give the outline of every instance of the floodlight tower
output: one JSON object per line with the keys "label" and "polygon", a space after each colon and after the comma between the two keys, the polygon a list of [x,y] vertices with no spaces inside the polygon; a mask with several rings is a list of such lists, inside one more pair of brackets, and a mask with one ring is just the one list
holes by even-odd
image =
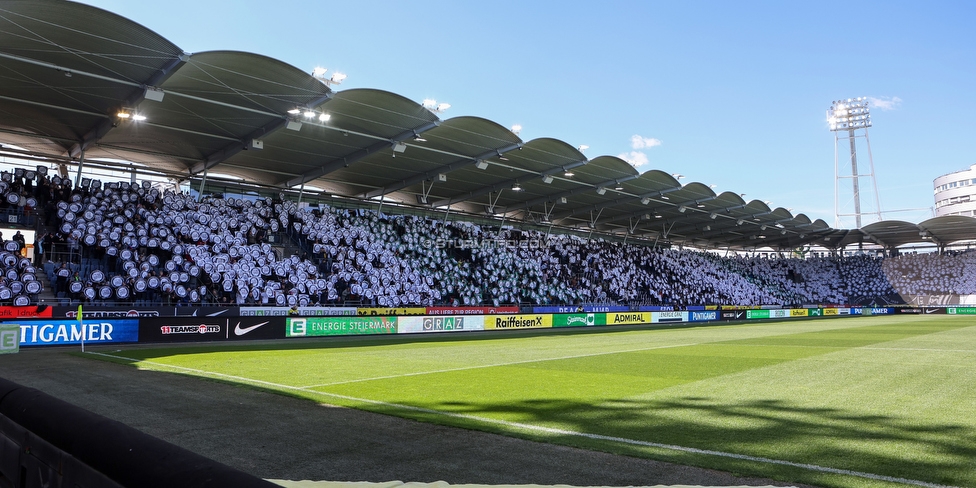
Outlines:
{"label": "floodlight tower", "polygon": [[[835,227],[839,227],[841,217],[855,216],[856,228],[861,228],[863,214],[861,208],[859,179],[863,177],[870,177],[874,193],[875,211],[866,213],[875,215],[879,221],[882,220],[873,160],[868,133],[868,128],[872,126],[867,97],[859,97],[838,100],[834,101],[827,112],[827,117],[830,129],[835,135]],[[854,213],[841,214],[839,201],[840,183],[841,179],[851,179],[853,188]],[[863,130],[863,137],[867,147],[870,170],[869,174],[859,174],[855,139],[859,130]],[[845,138],[849,140],[851,175],[842,175],[840,169],[840,140]]]}

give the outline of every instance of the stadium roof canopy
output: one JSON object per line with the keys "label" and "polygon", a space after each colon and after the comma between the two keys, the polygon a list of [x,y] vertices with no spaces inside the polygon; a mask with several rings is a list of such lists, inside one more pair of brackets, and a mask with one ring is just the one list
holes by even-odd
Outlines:
{"label": "stadium roof canopy", "polygon": [[717,194],[701,183],[682,184],[669,174],[654,170],[640,174],[625,161],[608,155],[589,159],[576,148],[558,139],[521,140],[517,134],[488,119],[466,116],[441,120],[436,112],[394,93],[372,89],[332,90],[329,84],[280,60],[246,52],[218,51],[189,54],[151,30],[118,15],[87,5],[55,0],[4,0],[0,5],[0,134],[5,144],[0,152],[43,162],[74,165],[101,160],[134,162],[133,169],[165,174],[181,180],[204,181],[208,174],[227,175],[270,188],[292,189],[450,211],[458,211],[706,247],[790,249],[813,243],[828,247],[869,241],[889,247],[925,240],[945,244],[976,237],[974,221],[932,219],[917,227],[903,222],[883,222],[853,231],[831,229],[828,224],[728,192]]}

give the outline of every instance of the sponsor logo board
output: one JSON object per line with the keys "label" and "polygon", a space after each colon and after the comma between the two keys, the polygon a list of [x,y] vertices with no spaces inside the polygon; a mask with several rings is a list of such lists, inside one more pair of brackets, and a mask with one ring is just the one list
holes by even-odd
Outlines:
{"label": "sponsor logo board", "polygon": [[83,320],[81,325],[77,320],[57,320],[24,322],[19,324],[20,332],[20,346],[32,346],[80,344],[83,340],[86,344],[95,343],[112,343],[137,342],[139,338],[139,321],[134,319],[110,320]]}
{"label": "sponsor logo board", "polygon": [[368,308],[361,308],[357,308],[357,314],[361,316],[395,316],[418,315],[427,315],[427,309],[423,307],[410,307],[388,308],[378,308],[374,307]]}
{"label": "sponsor logo board", "polygon": [[397,334],[398,317],[314,317],[286,318],[285,337],[312,337],[323,336],[356,335]]}
{"label": "sponsor logo board", "polygon": [[577,305],[573,306],[540,306],[532,307],[531,311],[535,313],[596,313],[619,312],[625,312],[631,309],[626,306],[610,306],[588,305]]}
{"label": "sponsor logo board", "polygon": [[768,311],[769,313],[769,318],[786,318],[790,317],[790,309],[772,309]]}
{"label": "sponsor logo board", "polygon": [[487,330],[504,329],[549,328],[553,326],[553,316],[550,314],[516,314],[512,315],[493,315],[485,316],[484,328]]}
{"label": "sponsor logo board", "polygon": [[720,312],[720,316],[722,320],[740,320],[745,318],[745,311],[728,310],[724,310]]}
{"label": "sponsor logo board", "polygon": [[506,314],[516,314],[520,312],[520,308],[516,306],[503,307],[426,307],[426,315],[483,315]]}
{"label": "sponsor logo board", "polygon": [[[607,325],[625,325],[648,324],[652,323],[652,312],[627,312],[623,313],[607,313],[606,318]],[[657,312],[661,314],[665,312]]]}
{"label": "sponsor logo board", "polygon": [[201,306],[197,307],[176,307],[175,316],[186,317],[235,317],[241,315],[239,308],[235,306],[227,307],[218,307]]}
{"label": "sponsor logo board", "polygon": [[823,316],[834,316],[839,315],[839,309],[835,308],[823,308],[822,311]]}
{"label": "sponsor logo board", "polygon": [[397,318],[397,333],[420,333],[443,332],[455,332],[484,330],[484,316],[459,315],[455,316],[435,315],[433,316],[410,316]]}
{"label": "sponsor logo board", "polygon": [[53,307],[45,305],[38,305],[36,306],[0,306],[0,320],[15,318],[50,318],[54,317],[53,311]]}
{"label": "sponsor logo board", "polygon": [[[175,308],[163,309],[121,308],[91,308],[83,307],[82,314],[82,319],[93,318],[127,318],[136,319],[142,317],[149,317],[172,316],[175,312]],[[71,319],[77,319],[78,307],[57,307],[55,315],[59,317],[63,317]]]}
{"label": "sponsor logo board", "polygon": [[976,315],[976,307],[949,307],[945,309],[947,314],[956,315]]}
{"label": "sponsor logo board", "polygon": [[552,323],[553,327],[584,327],[600,325],[606,325],[606,314],[586,313],[571,313],[567,314],[556,314],[552,316]]}
{"label": "sponsor logo board", "polygon": [[793,317],[805,317],[809,316],[809,312],[808,309],[803,308],[805,309],[791,309],[790,312],[790,316]]}
{"label": "sponsor logo board", "polygon": [[0,354],[7,354],[16,353],[19,351],[20,339],[20,325],[6,325],[0,324]]}
{"label": "sponsor logo board", "polygon": [[695,322],[712,321],[718,320],[719,316],[719,312],[712,310],[707,311],[692,311],[688,313],[688,318],[691,322]]}
{"label": "sponsor logo board", "polygon": [[[309,317],[328,316],[353,316],[357,315],[357,308],[353,307],[298,307],[299,316]],[[289,315],[290,307],[240,307],[239,316],[270,317],[285,317]]]}
{"label": "sponsor logo board", "polygon": [[770,310],[746,310],[746,319],[766,319],[770,318]]}
{"label": "sponsor logo board", "polygon": [[227,319],[222,317],[148,317],[139,319],[140,342],[148,343],[159,342],[182,342],[213,341],[225,339],[228,333],[228,326]]}
{"label": "sponsor logo board", "polygon": [[651,312],[651,321],[654,323],[669,323],[688,322],[688,312],[684,311],[664,311],[660,312]]}

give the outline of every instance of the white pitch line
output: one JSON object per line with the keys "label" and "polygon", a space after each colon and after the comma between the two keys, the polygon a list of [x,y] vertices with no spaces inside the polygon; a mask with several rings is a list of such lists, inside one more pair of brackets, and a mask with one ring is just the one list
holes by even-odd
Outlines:
{"label": "white pitch line", "polygon": [[869,347],[865,346],[858,349],[877,350],[909,351],[919,351],[942,352],[976,353],[976,350],[945,349],[935,348],[909,348],[887,347]]}
{"label": "white pitch line", "polygon": [[141,362],[166,368],[191,372],[205,376],[232,379],[241,382],[274,387],[287,390],[294,390],[321,396],[424,413],[506,426],[512,428],[543,433],[578,437],[667,450],[750,461],[760,463],[788,466],[818,472],[845,475],[868,479],[913,485],[928,488],[959,488],[949,485],[944,485],[922,481],[843,469],[755,456],[667,444],[560,429],[436,410],[413,406],[392,403],[312,390],[302,387],[298,387],[220,373],[102,353],[88,352],[90,354],[129,361]]}
{"label": "white pitch line", "polygon": [[702,343],[690,343],[688,344],[676,344],[624,350],[584,354],[556,357],[535,359],[478,365],[443,369],[373,377],[327,383],[323,384],[309,385],[300,388],[315,388],[378,380],[405,377],[460,371],[534,363],[540,362],[572,359],[622,353],[638,352],[661,349],[699,345]]}

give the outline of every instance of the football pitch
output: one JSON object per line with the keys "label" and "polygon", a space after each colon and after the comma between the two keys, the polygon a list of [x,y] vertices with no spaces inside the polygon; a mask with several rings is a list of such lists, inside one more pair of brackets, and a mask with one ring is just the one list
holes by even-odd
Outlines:
{"label": "football pitch", "polygon": [[942,315],[873,317],[662,328],[591,328],[566,331],[446,334],[385,338],[308,339],[240,346],[133,347],[94,353],[96,357],[135,364],[139,368],[193,375],[274,391],[319,402],[578,447],[730,471],[734,473],[823,486],[860,487],[909,485],[976,487],[976,320]]}

